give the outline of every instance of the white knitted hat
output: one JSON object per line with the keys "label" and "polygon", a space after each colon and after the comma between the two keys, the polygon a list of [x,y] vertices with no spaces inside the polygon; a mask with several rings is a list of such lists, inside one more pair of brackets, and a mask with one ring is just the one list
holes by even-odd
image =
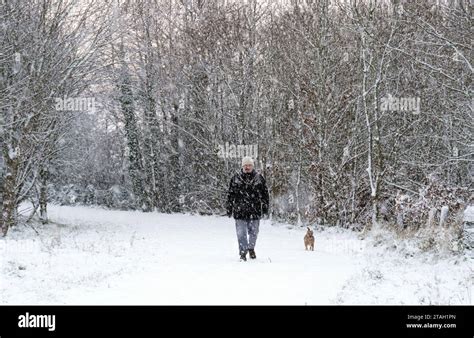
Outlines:
{"label": "white knitted hat", "polygon": [[253,166],[254,166],[254,162],[252,158],[248,156],[247,156],[243,158],[242,161],[242,167],[247,164],[249,164]]}

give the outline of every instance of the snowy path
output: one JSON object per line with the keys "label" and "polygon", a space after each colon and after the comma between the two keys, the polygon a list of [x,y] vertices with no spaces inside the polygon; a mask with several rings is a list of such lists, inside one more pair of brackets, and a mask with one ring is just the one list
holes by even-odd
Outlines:
{"label": "snowy path", "polygon": [[316,232],[315,252],[304,251],[303,242],[304,230],[271,225],[269,221],[262,222],[257,247],[257,261],[238,262],[236,235],[233,220],[227,218],[104,210],[92,208],[50,206],[50,217],[55,223],[40,229],[41,237],[28,228],[13,230],[7,238],[0,241],[2,251],[0,289],[0,303],[7,304],[309,304],[417,304],[421,303],[460,304],[472,304],[472,267],[469,261],[449,259],[435,262],[425,262],[417,258],[407,259],[394,252],[387,252],[368,247],[351,232],[338,230]]}

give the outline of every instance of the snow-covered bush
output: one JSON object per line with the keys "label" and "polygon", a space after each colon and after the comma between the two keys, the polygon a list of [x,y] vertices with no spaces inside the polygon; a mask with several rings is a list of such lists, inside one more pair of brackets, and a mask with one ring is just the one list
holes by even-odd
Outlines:
{"label": "snow-covered bush", "polygon": [[462,249],[462,216],[467,204],[470,203],[470,195],[467,188],[448,187],[436,180],[431,180],[429,185],[419,191],[419,195],[410,195],[398,193],[395,199],[395,211],[397,216],[396,223],[400,230],[411,231],[414,235],[420,239],[420,248],[425,251],[433,249],[440,251],[448,250],[451,251],[458,251]]}
{"label": "snow-covered bush", "polygon": [[463,216],[463,245],[465,249],[472,250],[473,250],[474,253],[474,205],[469,205],[466,209]]}
{"label": "snow-covered bush", "polygon": [[107,189],[98,189],[91,184],[85,187],[82,187],[72,184],[61,186],[56,186],[50,185],[48,192],[50,202],[62,205],[94,205],[108,207],[108,208],[125,210],[132,209],[135,204],[134,197],[125,187],[115,185]]}

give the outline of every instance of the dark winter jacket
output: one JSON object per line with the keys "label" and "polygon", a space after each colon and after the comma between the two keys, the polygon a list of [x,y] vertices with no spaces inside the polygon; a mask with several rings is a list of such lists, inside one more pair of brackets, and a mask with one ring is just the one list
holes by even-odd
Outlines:
{"label": "dark winter jacket", "polygon": [[268,191],[264,177],[254,170],[250,173],[244,173],[242,170],[233,176],[230,182],[226,206],[227,210],[227,214],[230,218],[233,215],[235,219],[254,220],[259,219],[264,215],[268,215],[269,197]]}

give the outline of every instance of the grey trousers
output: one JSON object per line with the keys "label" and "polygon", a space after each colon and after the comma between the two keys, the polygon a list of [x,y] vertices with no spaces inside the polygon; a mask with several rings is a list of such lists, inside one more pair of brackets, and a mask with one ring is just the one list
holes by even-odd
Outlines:
{"label": "grey trousers", "polygon": [[254,249],[255,247],[258,234],[259,230],[259,220],[246,220],[236,219],[236,229],[239,247],[239,253],[246,253],[250,249]]}

